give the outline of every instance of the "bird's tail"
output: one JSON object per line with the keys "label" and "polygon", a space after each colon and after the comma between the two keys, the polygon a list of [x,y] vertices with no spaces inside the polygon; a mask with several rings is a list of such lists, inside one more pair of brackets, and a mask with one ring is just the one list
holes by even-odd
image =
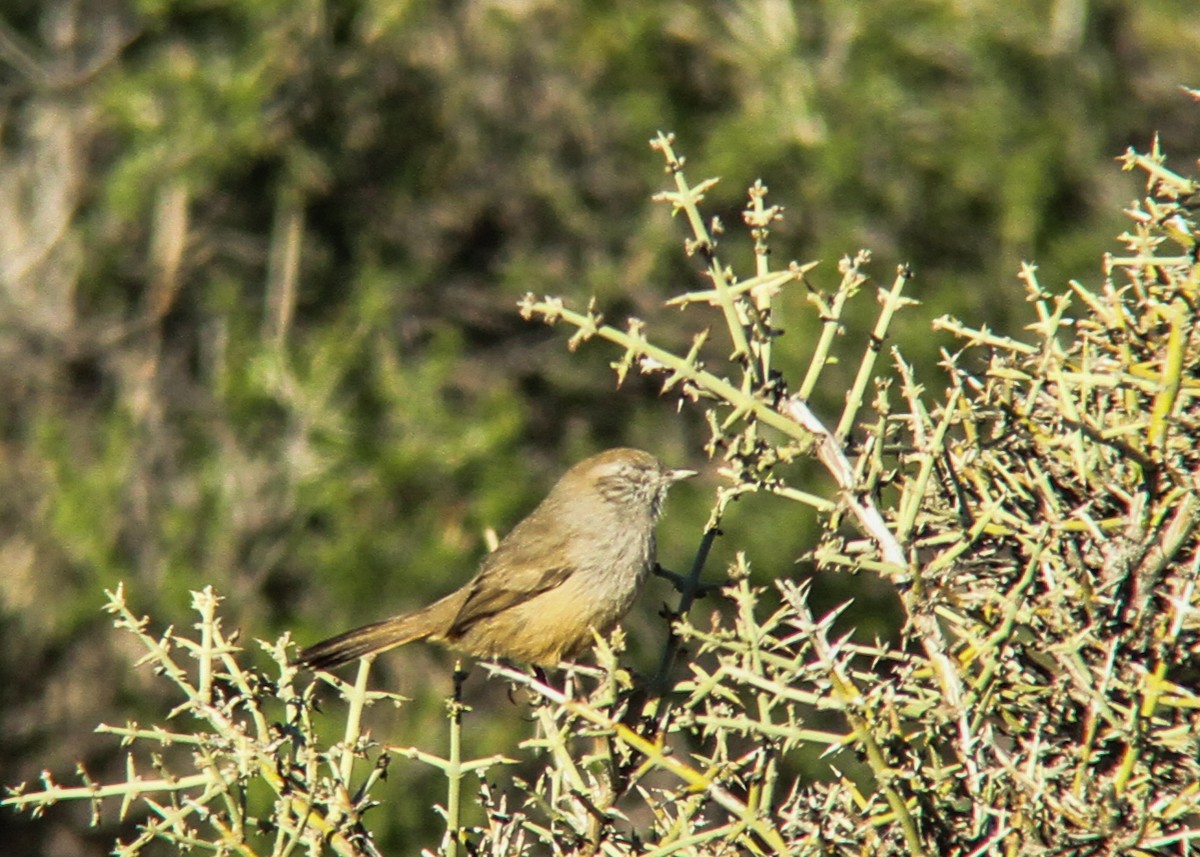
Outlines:
{"label": "bird's tail", "polygon": [[412,642],[429,638],[440,638],[445,634],[461,607],[459,593],[454,593],[425,608],[353,629],[315,644],[301,651],[296,661],[298,666],[319,670],[329,670],[362,657],[380,652]]}

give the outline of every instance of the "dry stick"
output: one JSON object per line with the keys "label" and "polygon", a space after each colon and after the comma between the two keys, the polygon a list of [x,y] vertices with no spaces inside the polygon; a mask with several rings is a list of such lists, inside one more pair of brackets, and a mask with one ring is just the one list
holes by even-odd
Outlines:
{"label": "dry stick", "polygon": [[950,426],[961,395],[961,388],[953,388],[947,398],[942,417],[934,431],[933,435],[918,454],[920,461],[918,472],[912,483],[912,490],[903,497],[896,524],[897,537],[907,539],[913,529],[928,483],[933,471],[936,456],[939,450],[944,450],[945,437]]}
{"label": "dry stick", "polygon": [[537,300],[531,293],[518,304],[523,318],[541,315],[548,324],[563,320],[580,329],[584,339],[596,336],[624,347],[630,359],[646,358],[655,366],[670,370],[673,375],[688,381],[730,404],[740,415],[750,416],[776,429],[801,444],[810,443],[813,439],[809,431],[765,402],[742,390],[730,382],[698,367],[696,363],[684,360],[668,350],[652,345],[638,331],[628,332],[600,323],[600,317],[592,313],[584,314],[566,308],[560,299]]}
{"label": "dry stick", "polygon": [[1138,154],[1131,148],[1127,149],[1125,155],[1120,159],[1124,170],[1129,172],[1139,167],[1148,174],[1148,187],[1158,184],[1180,196],[1185,196],[1197,191],[1197,183],[1164,167],[1165,158],[1161,155],[1157,139],[1149,155]]}
{"label": "dry stick", "polygon": [[827,364],[833,340],[841,326],[841,320],[847,300],[854,295],[866,280],[866,276],[861,273],[861,267],[869,258],[869,253],[862,251],[851,260],[844,260],[842,264],[843,277],[832,303],[828,305],[814,291],[809,298],[818,305],[822,329],[813,352],[809,367],[798,391],[799,397],[804,400],[809,399],[818,382],[822,371]]}
{"label": "dry stick", "polygon": [[219,599],[213,594],[212,587],[208,586],[201,592],[192,592],[192,605],[200,614],[201,620],[196,627],[200,630],[201,638],[200,650],[196,655],[199,665],[199,675],[197,685],[197,701],[204,706],[212,703],[212,666],[214,646],[213,642],[215,617],[215,610]]}
{"label": "dry stick", "polygon": [[1169,329],[1166,353],[1162,372],[1161,387],[1155,396],[1152,408],[1148,438],[1151,446],[1157,455],[1162,455],[1166,443],[1170,419],[1174,412],[1181,387],[1186,348],[1183,328],[1188,311],[1184,299],[1176,297],[1167,312]]}
{"label": "dry stick", "polygon": [[[674,193],[662,192],[654,196],[656,200],[669,201],[676,211],[684,211],[696,240],[695,245],[689,245],[690,251],[699,250],[706,262],[709,275],[713,283],[718,303],[723,311],[727,326],[734,341],[734,356],[744,355],[752,374],[756,374],[756,367],[751,358],[751,351],[745,328],[745,323],[735,303],[726,272],[715,256],[715,241],[703,222],[696,204],[703,199],[704,192],[716,184],[717,179],[708,179],[693,187],[689,186],[683,172],[684,161],[675,154],[672,147],[674,136],[660,132],[650,145],[662,153],[667,163],[667,172],[672,175],[677,189]],[[755,382],[761,382],[761,378],[755,378]]]}
{"label": "dry stick", "polygon": [[893,315],[903,302],[901,294],[912,275],[908,266],[901,266],[890,290],[883,299],[883,306],[871,335],[851,391],[847,395],[843,413],[835,432],[836,438],[846,438],[854,423],[858,409],[861,405],[877,359]]}
{"label": "dry stick", "polygon": [[[771,277],[769,241],[770,225],[773,221],[782,219],[781,209],[777,206],[764,207],[764,199],[769,189],[759,179],[749,190],[750,203],[743,213],[744,222],[750,227],[755,241],[755,279]],[[768,334],[754,337],[752,344],[756,349],[760,367],[760,377],[765,380],[771,378],[771,339]],[[754,299],[755,308],[759,315],[755,322],[755,332],[760,331],[770,311],[773,291],[767,290],[756,292],[752,290],[750,294]]]}
{"label": "dry stick", "polygon": [[837,482],[849,507],[861,526],[876,543],[885,562],[894,567],[893,578],[902,580],[907,575],[908,563],[901,545],[888,528],[872,498],[857,491],[853,466],[834,436],[809,408],[807,403],[797,397],[791,397],[783,403],[783,413],[816,438],[815,451],[818,458]]}
{"label": "dry stick", "polygon": [[349,705],[340,764],[340,773],[342,784],[348,791],[353,769],[354,750],[361,732],[361,719],[367,695],[367,681],[374,656],[370,655],[360,660],[355,682],[353,689],[348,696]]}
{"label": "dry stick", "polygon": [[461,737],[462,717],[465,707],[462,701],[462,691],[466,674],[462,669],[461,661],[456,660],[454,668],[454,686],[453,697],[450,704],[450,742],[448,764],[445,772],[448,782],[448,789],[446,811],[446,851],[447,857],[457,857],[458,848],[462,835],[460,812],[461,783],[464,775],[461,754]]}
{"label": "dry stick", "polygon": [[[89,799],[94,800],[118,796],[125,796],[133,792],[140,796],[144,794],[182,792],[203,786],[216,791],[222,784],[214,783],[210,773],[205,772],[186,776],[149,779],[143,779],[139,776],[128,781],[109,785],[91,785],[64,787],[50,781],[41,791],[21,794],[13,794],[0,801],[0,806],[22,807],[34,805],[48,805],[67,800]],[[103,725],[95,731],[122,735],[124,730]]]}

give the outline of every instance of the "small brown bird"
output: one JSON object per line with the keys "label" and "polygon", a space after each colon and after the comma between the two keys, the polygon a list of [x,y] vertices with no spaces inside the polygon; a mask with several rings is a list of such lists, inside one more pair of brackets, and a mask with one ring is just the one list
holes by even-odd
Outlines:
{"label": "small brown bird", "polygon": [[668,488],[677,481],[695,475],[695,471],[665,469],[655,457],[636,449],[620,448],[602,452],[575,465],[558,482],[545,499],[502,540],[497,548],[485,558],[476,576],[465,586],[422,609],[351,630],[302,650],[296,663],[315,669],[330,669],[358,658],[417,640],[434,640],[474,656],[507,658],[549,667],[586,649],[593,641],[593,631],[605,633],[628,611],[642,582],[656,565],[655,528]]}

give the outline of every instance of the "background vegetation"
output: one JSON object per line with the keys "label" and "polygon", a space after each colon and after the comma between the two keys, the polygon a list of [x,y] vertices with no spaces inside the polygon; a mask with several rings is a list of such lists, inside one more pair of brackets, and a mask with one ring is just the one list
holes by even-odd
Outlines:
{"label": "background vegetation", "polygon": [[[305,641],[441,593],[470,574],[488,526],[503,530],[526,511],[569,461],[618,442],[648,447],[670,462],[699,466],[707,428],[669,417],[654,385],[634,378],[615,394],[606,352],[563,355],[560,337],[518,317],[514,304],[527,291],[597,299],[607,316],[654,318],[660,338],[685,351],[688,338],[661,301],[696,285],[698,264],[677,252],[677,225],[648,196],[662,185],[661,162],[644,148],[657,127],[677,130],[698,173],[722,175],[707,209],[736,224],[748,183],[761,174],[790,211],[772,238],[788,254],[821,259],[829,281],[837,258],[869,245],[883,281],[900,261],[913,262],[922,319],[892,331],[909,358],[928,369],[938,352],[925,320],[946,312],[1005,327],[1022,295],[1014,275],[1022,258],[1038,262],[1044,282],[1100,281],[1099,257],[1122,227],[1118,208],[1141,190],[1113,167],[1112,157],[1161,130],[1182,156],[1200,151],[1195,112],[1176,84],[1191,83],[1200,44],[1200,15],[1189,2],[913,3],[514,4],[190,2],[10,3],[0,26],[0,361],[0,455],[0,770],[8,783],[85,762],[97,777],[118,759],[109,742],[91,734],[95,723],[158,709],[160,701],[96,609],[121,580],[138,612],[189,624],[190,591],[210,583],[226,597],[226,620],[261,638],[292,627]],[[815,528],[790,510],[749,498],[727,515],[711,568],[743,549],[762,579],[806,575],[793,561],[815,542]],[[445,656],[417,648],[380,665],[393,687],[419,698],[376,730],[413,735],[439,727],[450,683]],[[64,807],[37,826],[5,813],[0,837],[29,853],[92,854],[107,851],[112,829],[90,832]],[[664,563],[687,563],[708,510],[703,488],[683,487],[673,499],[662,539]],[[664,632],[654,615],[667,590],[651,590],[631,624],[634,663],[649,669]],[[383,832],[395,842],[429,841],[439,826],[425,804],[398,803]],[[524,726],[504,698],[467,687],[505,715],[474,718],[477,747],[500,747]],[[819,325],[797,289],[774,308],[789,341],[807,342]],[[813,407],[834,412],[851,375],[833,368]],[[797,373],[803,349],[780,349],[779,368]],[[874,314],[847,318],[848,337],[861,336]]]}

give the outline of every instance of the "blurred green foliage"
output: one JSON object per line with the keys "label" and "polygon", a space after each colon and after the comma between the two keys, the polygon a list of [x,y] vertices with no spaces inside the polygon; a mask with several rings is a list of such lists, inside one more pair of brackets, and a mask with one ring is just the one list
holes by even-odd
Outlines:
{"label": "blurred green foliage", "polygon": [[[1200,152],[1194,109],[1176,86],[1196,84],[1200,7],[1176,0],[1066,0],[997,4],[940,1],[507,3],[55,0],[12,3],[0,17],[0,458],[0,767],[11,781],[48,762],[69,769],[92,745],[85,735],[116,694],[139,690],[94,626],[102,588],[124,579],[134,602],[161,619],[186,616],[188,590],[214,584],[250,637],[267,637],[289,625],[307,639],[417,603],[464,580],[483,549],[483,529],[514,523],[568,463],[604,445],[641,444],[673,463],[697,465],[704,428],[675,417],[649,384],[634,379],[614,394],[608,354],[595,345],[568,356],[556,335],[517,319],[513,302],[528,291],[597,298],[609,318],[645,316],[669,339],[673,317],[660,302],[696,283],[698,264],[680,253],[680,230],[648,197],[663,184],[660,164],[644,145],[658,128],[676,130],[697,174],[723,176],[708,205],[736,224],[747,184],[762,175],[789,211],[773,246],[825,262],[809,279],[831,287],[836,259],[867,245],[883,283],[902,260],[915,264],[922,307],[905,355],[928,367],[938,356],[925,319],[947,312],[1001,327],[1021,290],[1013,274],[1026,257],[1042,265],[1042,282],[1096,281],[1123,202],[1138,192],[1111,159],[1162,129],[1175,152]],[[812,543],[812,526],[750,499],[727,523],[720,561],[743,549],[764,578],[804,573],[792,563]],[[708,503],[696,488],[676,496],[662,536],[664,563],[687,564]],[[801,297],[782,301],[781,367],[801,367],[816,319]],[[405,708],[405,729],[438,726],[437,704]],[[656,634],[654,592],[630,625]],[[53,755],[29,751],[54,736]],[[78,704],[44,705],[56,693]]]}

